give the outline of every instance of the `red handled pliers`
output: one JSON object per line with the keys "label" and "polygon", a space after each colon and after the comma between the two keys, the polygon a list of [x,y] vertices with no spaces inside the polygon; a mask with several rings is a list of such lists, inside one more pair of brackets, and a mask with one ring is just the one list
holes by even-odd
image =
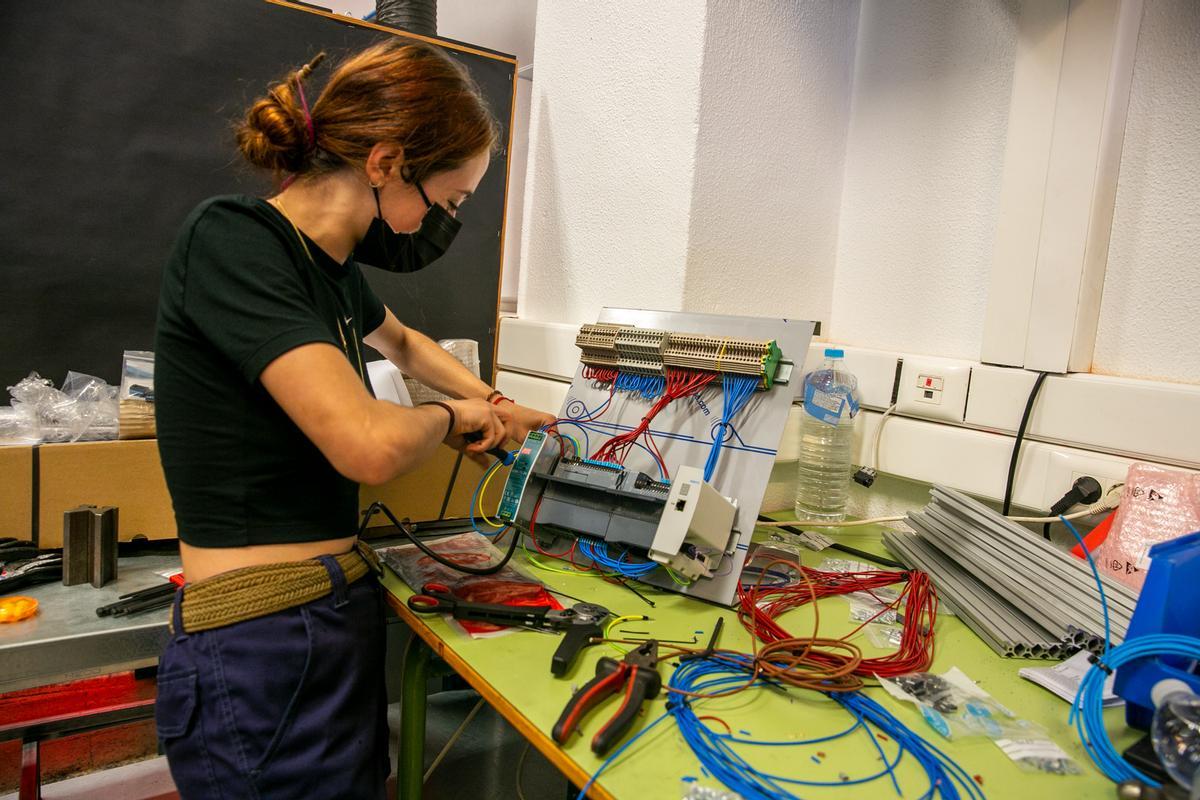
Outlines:
{"label": "red handled pliers", "polygon": [[596,668],[596,676],[576,692],[567,704],[551,733],[560,746],[565,743],[583,716],[605,698],[624,690],[623,702],[613,717],[604,724],[592,739],[591,748],[596,755],[603,755],[629,730],[644,701],[656,697],[661,689],[661,678],[657,670],[658,641],[648,640],[619,661],[606,657],[599,659]]}

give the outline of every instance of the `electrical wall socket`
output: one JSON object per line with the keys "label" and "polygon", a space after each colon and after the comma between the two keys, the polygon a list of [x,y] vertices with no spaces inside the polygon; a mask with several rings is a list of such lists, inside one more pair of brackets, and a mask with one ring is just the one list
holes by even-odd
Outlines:
{"label": "electrical wall socket", "polygon": [[1071,453],[1059,451],[1049,453],[1045,476],[1045,492],[1041,509],[1047,510],[1069,490],[1076,479],[1085,476],[1093,477],[1099,482],[1105,495],[1116,483],[1123,483],[1129,466],[1135,461],[1126,458],[1096,453],[1084,454],[1078,451]]}
{"label": "electrical wall socket", "polygon": [[896,410],[898,414],[957,423],[961,424],[964,418],[971,368],[969,362],[925,357],[906,357],[902,367]]}

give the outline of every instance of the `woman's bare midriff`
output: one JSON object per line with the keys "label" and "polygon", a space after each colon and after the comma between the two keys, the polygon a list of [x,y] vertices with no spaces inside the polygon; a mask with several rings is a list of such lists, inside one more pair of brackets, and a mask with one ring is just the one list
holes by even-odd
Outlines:
{"label": "woman's bare midriff", "polygon": [[353,547],[356,537],[349,537],[309,542],[218,548],[196,547],[180,542],[180,553],[185,577],[190,584],[238,568],[283,562],[309,559],[324,555],[339,555],[347,552]]}

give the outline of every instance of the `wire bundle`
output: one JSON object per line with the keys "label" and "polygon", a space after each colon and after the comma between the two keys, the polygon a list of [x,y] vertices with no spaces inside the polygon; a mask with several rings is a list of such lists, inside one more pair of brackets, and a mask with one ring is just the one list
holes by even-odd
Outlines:
{"label": "wire bundle", "polygon": [[[1120,756],[1109,739],[1102,715],[1104,688],[1108,673],[1098,662],[1092,666],[1086,674],[1072,705],[1069,722],[1075,725],[1081,741],[1090,758],[1107,777],[1115,782],[1138,780],[1157,788],[1159,783],[1135,768]],[[1111,671],[1138,659],[1166,656],[1180,656],[1193,660],[1200,660],[1200,639],[1173,634],[1153,634],[1137,637],[1107,651],[1100,661]]]}
{"label": "wire bundle", "polygon": [[748,376],[725,372],[722,376],[723,396],[723,404],[721,422],[714,428],[713,443],[704,470],[704,481],[711,481],[714,474],[726,435],[731,433],[731,424],[734,417],[746,406],[756,390],[759,382],[757,376]]}
{"label": "wire bundle", "polygon": [[661,565],[653,561],[644,561],[636,562],[628,560],[629,554],[625,551],[616,559],[609,555],[607,544],[602,541],[581,537],[577,541],[577,547],[580,553],[604,570],[621,576],[635,578],[642,577],[658,569]]}
{"label": "wire bundle", "polygon": [[1099,572],[1082,536],[1066,516],[1060,515],[1060,519],[1079,543],[1086,557],[1099,592],[1105,628],[1105,642],[1102,656],[1088,671],[1073,702],[1068,722],[1075,725],[1083,747],[1097,767],[1112,781],[1139,780],[1157,789],[1159,783],[1135,768],[1121,757],[1111,743],[1102,716],[1104,688],[1108,675],[1122,666],[1138,659],[1160,657],[1166,655],[1200,660],[1200,639],[1174,634],[1150,634],[1135,637],[1116,647],[1111,646],[1111,630],[1107,599]]}
{"label": "wire bundle", "polygon": [[617,369],[599,367],[591,365],[584,365],[582,375],[585,380],[594,381],[598,383],[614,383],[617,379],[619,373]]}
{"label": "wire bundle", "polygon": [[[667,368],[666,373],[665,388],[661,395],[635,428],[627,432],[613,437],[600,446],[592,455],[594,459],[622,464],[629,451],[639,439],[648,434],[650,424],[655,417],[674,400],[682,399],[699,392],[716,378],[716,373],[696,372]],[[660,467],[665,468],[659,457]]]}
{"label": "wire bundle", "polygon": [[660,375],[653,375],[619,372],[613,383],[615,389],[639,395],[648,400],[653,400],[663,394],[666,384],[665,378]]}
{"label": "wire bundle", "polygon": [[[669,678],[668,690],[673,696],[666,706],[675,720],[685,741],[705,769],[729,788],[749,800],[769,800],[798,797],[788,787],[834,787],[864,784],[888,777],[899,796],[902,792],[894,771],[906,751],[914,756],[928,775],[929,788],[923,796],[930,797],[936,792],[949,799],[960,798],[958,786],[965,788],[967,797],[984,798],[982,793],[963,769],[932,745],[898,721],[880,705],[858,692],[831,694],[855,719],[847,729],[826,736],[803,740],[760,740],[714,729],[703,723],[711,717],[698,716],[693,706],[696,698],[712,697],[752,686],[778,685],[761,677],[761,665],[748,655],[718,650],[713,656],[682,661]],[[834,781],[814,781],[787,777],[758,770],[739,752],[739,748],[813,745],[846,737],[861,729],[884,764],[878,771],[864,776]],[[886,754],[879,739],[869,728],[872,724],[898,745],[894,754]]]}
{"label": "wire bundle", "polygon": [[[771,649],[792,647],[807,640],[794,638],[776,619],[785,612],[822,598],[862,591],[871,594],[873,590],[901,582],[907,585],[895,600],[889,603],[880,602],[881,608],[876,617],[906,601],[906,610],[900,647],[893,653],[882,657],[863,659],[854,667],[853,673],[862,676],[878,675],[888,677],[926,670],[932,661],[934,646],[934,627],[938,602],[936,592],[928,575],[920,571],[902,571],[824,572],[780,559],[766,565],[755,585],[738,584],[739,619],[748,630]],[[763,585],[762,580],[777,563],[799,571],[803,581],[784,585]],[[811,657],[833,664],[840,661],[840,657],[827,651],[815,651]],[[871,621],[865,622],[841,640],[822,640],[843,642]]]}

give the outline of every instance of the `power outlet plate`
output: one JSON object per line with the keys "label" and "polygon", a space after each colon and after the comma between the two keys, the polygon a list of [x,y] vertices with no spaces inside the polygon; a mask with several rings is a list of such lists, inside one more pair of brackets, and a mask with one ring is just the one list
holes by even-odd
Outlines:
{"label": "power outlet plate", "polygon": [[1048,509],[1070,489],[1076,479],[1085,476],[1093,477],[1100,483],[1104,496],[1115,484],[1123,483],[1129,466],[1133,463],[1131,459],[1097,453],[1079,453],[1051,452],[1046,467],[1045,488],[1042,509]]}
{"label": "power outlet plate", "polygon": [[897,413],[909,416],[960,423],[964,420],[971,369],[969,362],[923,357],[906,357],[903,364],[897,401]]}

